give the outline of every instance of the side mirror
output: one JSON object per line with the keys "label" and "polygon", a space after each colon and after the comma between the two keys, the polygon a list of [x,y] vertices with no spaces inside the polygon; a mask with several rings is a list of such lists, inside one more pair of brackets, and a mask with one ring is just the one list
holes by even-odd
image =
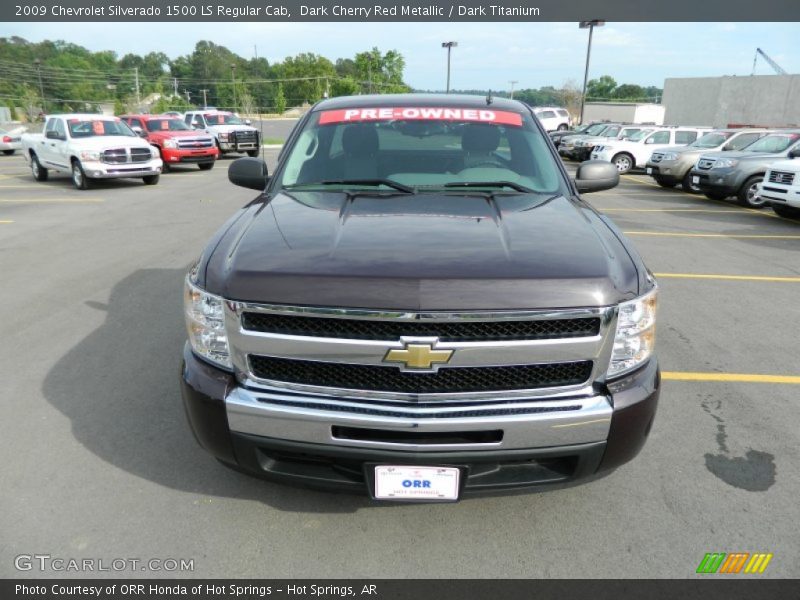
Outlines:
{"label": "side mirror", "polygon": [[620,176],[616,166],[609,162],[598,160],[589,160],[580,164],[576,172],[575,183],[577,189],[579,193],[588,193],[602,191],[616,187],[619,183]]}
{"label": "side mirror", "polygon": [[245,125],[246,125],[250,126],[251,124],[251,120],[249,119],[245,119],[244,121]]}
{"label": "side mirror", "polygon": [[239,158],[231,163],[228,170],[228,175],[229,181],[235,185],[260,191],[264,190],[269,180],[267,165],[261,158],[248,158]]}
{"label": "side mirror", "polygon": [[141,127],[137,126],[132,126],[131,128],[133,132],[137,135],[141,137],[145,137],[145,135],[146,135]]}
{"label": "side mirror", "polygon": [[789,151],[788,156],[789,159],[792,159],[800,157],[800,146],[798,146]]}
{"label": "side mirror", "polygon": [[52,130],[48,131],[47,131],[45,135],[47,139],[64,140],[66,136],[63,136],[56,131]]}

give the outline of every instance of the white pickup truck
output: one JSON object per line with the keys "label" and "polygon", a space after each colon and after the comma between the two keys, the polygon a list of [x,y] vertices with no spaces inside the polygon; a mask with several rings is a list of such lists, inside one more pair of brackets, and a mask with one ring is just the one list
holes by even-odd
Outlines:
{"label": "white pickup truck", "polygon": [[189,111],[184,114],[184,120],[190,127],[213,135],[221,155],[230,152],[245,152],[251,157],[258,156],[260,148],[260,136],[258,130],[250,125],[250,119],[242,120],[239,116],[231,112],[212,109]]}
{"label": "white pickup truck", "polygon": [[22,139],[22,150],[26,160],[30,165],[33,176],[37,181],[46,181],[50,170],[70,174],[76,188],[82,190],[88,189],[93,179],[124,178],[141,178],[145,184],[152,185],[158,183],[163,164],[157,149],[138,136],[122,121],[117,117],[94,114],[62,114],[48,116],[43,134],[23,134]]}

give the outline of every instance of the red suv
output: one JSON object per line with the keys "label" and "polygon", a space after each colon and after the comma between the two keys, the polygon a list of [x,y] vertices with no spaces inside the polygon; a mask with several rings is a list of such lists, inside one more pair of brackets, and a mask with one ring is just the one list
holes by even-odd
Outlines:
{"label": "red suv", "polygon": [[163,172],[169,171],[170,167],[176,164],[196,163],[202,171],[212,169],[219,153],[213,137],[209,135],[199,134],[180,119],[172,116],[162,115],[126,115],[121,117],[134,131],[159,149],[163,162]]}

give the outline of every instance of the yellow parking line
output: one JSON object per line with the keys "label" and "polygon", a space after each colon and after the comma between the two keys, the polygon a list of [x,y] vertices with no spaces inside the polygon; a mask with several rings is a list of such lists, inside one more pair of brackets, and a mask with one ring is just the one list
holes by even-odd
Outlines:
{"label": "yellow parking line", "polygon": [[639,179],[630,175],[624,174],[621,176],[631,181],[648,185],[662,189],[668,190],[671,188],[665,188],[655,183],[648,181]]}
{"label": "yellow parking line", "polygon": [[[602,212],[641,212],[645,213],[654,212],[679,212],[702,213],[741,213],[743,209],[719,209],[715,210],[711,209],[674,208],[656,209],[644,209],[622,208],[597,208]],[[759,215],[763,214],[757,211],[755,213],[746,213]]]}
{"label": "yellow parking line", "polygon": [[695,233],[659,232],[627,231],[622,232],[627,235],[637,236],[652,236],[675,237],[710,238],[750,239],[800,239],[800,235],[761,235],[739,234],[717,234]]}
{"label": "yellow parking line", "polygon": [[696,279],[724,280],[741,281],[781,282],[794,283],[800,283],[800,277],[759,276],[733,275],[711,274],[694,274],[672,273],[655,273],[656,278]]}
{"label": "yellow parking line", "polygon": [[28,185],[0,185],[0,189],[31,189],[32,186],[30,184]]}
{"label": "yellow parking line", "polygon": [[0,220],[0,224],[10,224],[14,222],[15,221],[9,220]]}
{"label": "yellow parking line", "polygon": [[666,380],[681,381],[733,382],[755,383],[800,384],[800,376],[774,375],[733,373],[683,372],[668,372],[661,372],[662,378]]}

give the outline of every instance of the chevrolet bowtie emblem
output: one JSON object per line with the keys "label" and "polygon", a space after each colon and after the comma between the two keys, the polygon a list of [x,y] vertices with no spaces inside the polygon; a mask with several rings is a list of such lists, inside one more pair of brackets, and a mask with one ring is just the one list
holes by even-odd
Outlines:
{"label": "chevrolet bowtie emblem", "polygon": [[406,368],[415,369],[422,369],[429,370],[434,363],[448,363],[453,354],[454,350],[434,350],[431,344],[424,344],[408,343],[403,350],[395,349],[389,350],[383,360],[385,362],[392,362],[403,363]]}

